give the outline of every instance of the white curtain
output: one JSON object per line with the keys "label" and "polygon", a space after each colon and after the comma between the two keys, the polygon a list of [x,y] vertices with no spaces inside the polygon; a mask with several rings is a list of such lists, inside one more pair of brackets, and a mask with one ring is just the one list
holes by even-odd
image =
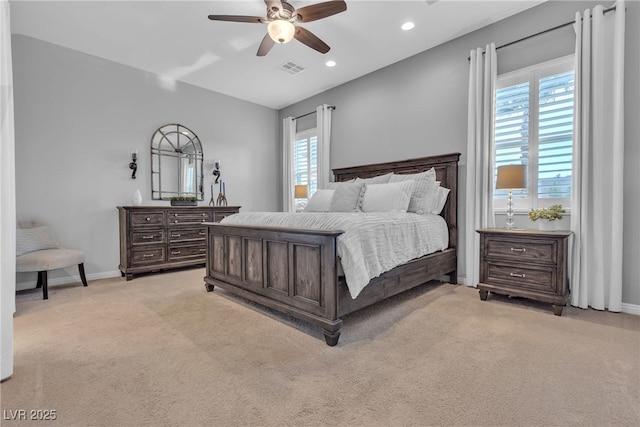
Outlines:
{"label": "white curtain", "polygon": [[15,252],[16,244],[15,240],[16,228],[15,185],[15,150],[14,127],[13,92],[11,42],[9,5],[8,0],[0,0],[0,322],[1,326],[0,349],[0,379],[4,380],[13,374],[13,315],[15,311]]}
{"label": "white curtain", "polygon": [[330,181],[333,181],[333,177],[330,166],[330,147],[332,111],[333,107],[325,104],[317,107],[317,154],[317,188],[320,189],[327,188]]}
{"label": "white curtain", "polygon": [[467,285],[475,287],[479,280],[479,237],[476,229],[495,226],[493,207],[494,136],[493,121],[495,106],[495,91],[497,71],[497,58],[495,44],[486,45],[484,56],[481,47],[470,52],[470,62],[468,112],[468,125],[466,197],[465,234],[466,278]]}
{"label": "white curtain", "polygon": [[623,209],[624,123],[624,49],[625,5],[623,1],[618,1],[615,12],[604,14],[602,5],[576,15],[575,25],[576,35],[576,74],[572,195],[571,227],[574,232],[571,275],[571,304],[582,308],[607,309],[611,311],[622,311]]}
{"label": "white curtain", "polygon": [[295,212],[294,186],[295,184],[293,163],[294,153],[294,147],[296,135],[296,120],[292,117],[287,117],[283,119],[283,144],[282,148],[283,156],[283,212]]}

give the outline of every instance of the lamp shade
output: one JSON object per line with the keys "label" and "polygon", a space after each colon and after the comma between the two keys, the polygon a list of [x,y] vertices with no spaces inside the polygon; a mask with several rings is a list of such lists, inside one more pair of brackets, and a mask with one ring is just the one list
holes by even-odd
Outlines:
{"label": "lamp shade", "polygon": [[496,189],[522,189],[526,188],[526,165],[507,165],[505,166],[499,166],[497,170]]}
{"label": "lamp shade", "polygon": [[276,19],[268,24],[268,32],[270,36],[275,42],[283,44],[288,42],[292,40],[294,36],[295,32],[295,26],[291,22],[284,20],[280,19]]}
{"label": "lamp shade", "polygon": [[308,196],[308,189],[307,185],[295,185],[294,194],[295,192],[295,198],[307,198]]}

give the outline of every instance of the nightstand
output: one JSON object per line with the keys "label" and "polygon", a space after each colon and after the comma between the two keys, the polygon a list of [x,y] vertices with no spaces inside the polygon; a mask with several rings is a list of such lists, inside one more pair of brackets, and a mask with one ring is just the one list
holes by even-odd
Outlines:
{"label": "nightstand", "polygon": [[480,235],[480,282],[477,286],[479,290],[481,300],[486,300],[489,292],[513,296],[523,297],[553,304],[554,315],[561,316],[568,295],[568,242],[572,231],[513,230],[492,228],[477,230]]}

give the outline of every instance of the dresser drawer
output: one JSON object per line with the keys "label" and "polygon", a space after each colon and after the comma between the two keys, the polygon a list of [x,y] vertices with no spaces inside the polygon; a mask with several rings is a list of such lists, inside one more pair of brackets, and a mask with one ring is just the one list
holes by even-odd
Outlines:
{"label": "dresser drawer", "polygon": [[149,212],[141,211],[131,213],[131,227],[152,226],[164,226],[164,212]]}
{"label": "dresser drawer", "polygon": [[485,243],[484,254],[485,258],[498,259],[513,260],[519,263],[535,262],[555,265],[557,263],[558,243],[556,240],[517,239],[509,238],[502,238],[498,236],[490,236],[485,239]]}
{"label": "dresser drawer", "polygon": [[196,228],[181,228],[173,227],[169,232],[169,242],[172,243],[186,241],[193,241],[202,240],[204,243],[206,236],[206,228],[203,226]]}
{"label": "dresser drawer", "polygon": [[132,245],[140,245],[156,243],[165,243],[165,236],[164,229],[150,229],[148,230],[144,230],[132,231],[131,236],[131,241]]}
{"label": "dresser drawer", "polygon": [[203,241],[203,245],[177,246],[171,246],[169,250],[169,261],[177,261],[189,259],[202,259],[203,264],[206,260],[206,246]]}
{"label": "dresser drawer", "polygon": [[556,294],[558,290],[556,267],[536,266],[525,266],[527,267],[498,263],[487,263],[485,270],[486,277],[481,278],[483,282],[490,283],[516,289],[540,291]]}
{"label": "dresser drawer", "polygon": [[135,248],[131,250],[131,264],[134,266],[156,264],[166,262],[165,257],[165,246],[148,246],[150,247],[139,248]]}
{"label": "dresser drawer", "polygon": [[169,226],[181,225],[190,224],[197,224],[212,221],[212,213],[207,211],[190,212],[183,210],[179,210],[176,209],[167,211],[167,220]]}

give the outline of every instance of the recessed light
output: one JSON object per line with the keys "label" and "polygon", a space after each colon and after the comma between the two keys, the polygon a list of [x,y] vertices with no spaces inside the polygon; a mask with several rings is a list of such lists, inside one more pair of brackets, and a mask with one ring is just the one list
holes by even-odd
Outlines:
{"label": "recessed light", "polygon": [[336,62],[334,60],[331,60],[327,61],[325,65],[328,67],[332,67],[336,66]]}
{"label": "recessed light", "polygon": [[412,22],[407,22],[403,24],[401,28],[406,31],[413,29],[415,26],[416,25]]}

